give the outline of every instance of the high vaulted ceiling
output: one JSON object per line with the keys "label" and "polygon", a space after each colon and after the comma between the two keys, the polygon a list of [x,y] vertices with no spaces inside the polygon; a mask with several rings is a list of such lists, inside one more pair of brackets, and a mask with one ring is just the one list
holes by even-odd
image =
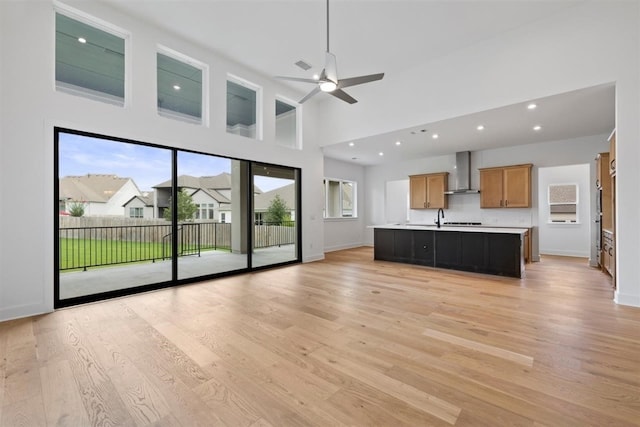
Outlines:
{"label": "high vaulted ceiling", "polygon": [[[535,1],[523,0],[471,0],[463,1],[441,0],[330,0],[330,49],[337,57],[339,78],[382,72],[389,76],[460,49],[472,46],[479,41],[493,38],[519,27],[531,24],[579,4],[584,0]],[[323,68],[326,43],[326,4],[324,0],[214,0],[186,1],[102,0],[114,7],[141,20],[148,21],[192,42],[210,49],[267,76],[284,75],[309,78]],[[480,137],[474,146],[460,149],[481,149],[502,144],[529,143],[604,133],[613,127],[613,86],[590,90],[583,94],[571,93],[563,102],[562,95],[549,101],[543,114],[555,117],[578,111],[564,124],[545,125],[544,131],[531,135],[529,122],[522,122],[522,139],[514,132],[505,135],[504,141],[494,138],[484,143]],[[324,148],[326,156],[362,164],[373,164],[444,153],[417,144],[403,155],[378,156],[379,144],[401,139],[408,142],[411,131],[433,128],[434,124],[426,123],[414,129],[399,129],[395,132],[357,141],[359,147],[368,146],[369,151],[354,155],[346,140]],[[518,120],[529,120],[531,116],[521,116],[521,104],[481,113],[476,117],[453,118],[440,126],[447,126],[453,129],[480,120],[486,114],[494,123]],[[320,93],[309,102],[324,102],[327,108],[341,101]],[[313,87],[303,83],[286,83],[298,90],[301,97]],[[576,110],[575,105],[585,96],[593,106]],[[293,64],[301,59],[313,66],[305,72]],[[391,84],[392,78],[368,84]],[[365,84],[356,91],[367,91]],[[452,143],[449,151],[453,152],[456,144]]]}

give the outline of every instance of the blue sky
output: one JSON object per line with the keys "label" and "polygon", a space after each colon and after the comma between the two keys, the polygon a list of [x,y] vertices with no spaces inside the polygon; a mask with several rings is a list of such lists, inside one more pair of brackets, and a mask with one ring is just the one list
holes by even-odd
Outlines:
{"label": "blue sky", "polygon": [[[59,156],[59,177],[75,175],[98,174],[110,174],[133,179],[141,191],[150,190],[154,186],[171,178],[171,151],[167,149],[118,142],[72,134],[60,133]],[[203,176],[213,176],[223,172],[231,173],[231,160],[219,157],[183,152],[178,152],[178,173],[182,175]],[[258,176],[254,178],[260,190],[267,191],[289,184],[291,181]]]}

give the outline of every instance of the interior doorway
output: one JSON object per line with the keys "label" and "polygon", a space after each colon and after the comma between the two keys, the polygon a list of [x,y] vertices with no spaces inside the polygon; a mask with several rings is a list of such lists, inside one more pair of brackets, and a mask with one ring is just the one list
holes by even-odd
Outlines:
{"label": "interior doorway", "polygon": [[593,220],[595,213],[595,205],[592,201],[591,170],[591,164],[579,164],[551,167],[539,167],[538,172],[538,216],[539,228],[538,233],[540,254],[580,257],[587,258],[592,262],[596,257],[595,227],[593,227]]}

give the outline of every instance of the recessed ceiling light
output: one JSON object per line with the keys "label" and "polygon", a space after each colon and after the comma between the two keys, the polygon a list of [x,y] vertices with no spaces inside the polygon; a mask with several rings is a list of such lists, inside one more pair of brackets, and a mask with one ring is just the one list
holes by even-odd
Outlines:
{"label": "recessed ceiling light", "polygon": [[401,145],[401,141],[396,141],[395,144],[396,146],[400,146]]}
{"label": "recessed ceiling light", "polygon": [[181,87],[179,85],[175,84],[174,86],[173,84],[173,89],[177,91],[181,89]]}
{"label": "recessed ceiling light", "polygon": [[319,75],[317,74],[315,74],[311,77],[315,80],[319,80]]}
{"label": "recessed ceiling light", "polygon": [[530,110],[534,110],[533,109],[537,108],[537,105],[535,103],[531,103],[526,107]]}
{"label": "recessed ceiling light", "polygon": [[481,131],[484,130],[484,126],[482,125],[478,125],[477,128],[477,130]]}
{"label": "recessed ceiling light", "polygon": [[383,152],[379,152],[378,154],[379,156],[383,156],[385,154]]}
{"label": "recessed ceiling light", "polygon": [[350,142],[347,144],[351,147],[353,147],[355,145],[354,142]]}
{"label": "recessed ceiling light", "polygon": [[539,131],[541,130],[541,126],[539,125],[537,125],[533,127],[534,132],[535,131]]}
{"label": "recessed ceiling light", "polygon": [[84,44],[88,41],[85,38],[81,37],[80,37],[76,40],[79,40],[77,41]]}
{"label": "recessed ceiling light", "polygon": [[432,136],[433,139],[438,139],[439,137],[440,136],[436,133],[435,132]]}

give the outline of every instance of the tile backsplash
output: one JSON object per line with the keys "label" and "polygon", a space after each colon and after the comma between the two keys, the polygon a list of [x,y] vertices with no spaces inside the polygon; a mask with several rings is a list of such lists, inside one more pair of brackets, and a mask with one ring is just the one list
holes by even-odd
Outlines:
{"label": "tile backsplash", "polygon": [[[446,222],[480,222],[484,225],[490,225],[504,227],[531,227],[534,223],[534,208],[494,209],[480,209],[480,194],[461,194],[449,196],[448,202],[448,208],[444,210]],[[409,210],[409,223],[433,224],[437,216],[437,209],[422,209],[420,210]]]}

